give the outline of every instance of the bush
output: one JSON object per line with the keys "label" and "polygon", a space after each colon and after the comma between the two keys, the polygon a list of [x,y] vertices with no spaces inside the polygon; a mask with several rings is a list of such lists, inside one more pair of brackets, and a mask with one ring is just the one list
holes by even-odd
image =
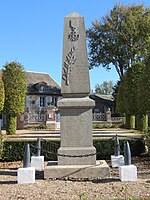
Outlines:
{"label": "bush", "polygon": [[106,123],[108,122],[101,124],[103,123],[98,123],[94,122],[93,125],[93,129],[103,129],[107,128],[105,129],[114,128],[120,128],[121,127],[120,122],[118,123],[111,123],[113,124]]}
{"label": "bush", "polygon": [[[3,146],[3,148],[1,160],[6,161],[14,161],[23,160],[24,154],[25,144],[28,143],[30,144],[31,154],[32,156],[34,153],[34,148],[36,143],[35,139],[34,141],[27,141],[24,140],[20,141],[4,141]],[[97,160],[106,159],[110,159],[110,155],[114,155],[114,139],[94,139],[93,143],[97,151]],[[46,140],[41,140],[41,155],[43,155],[45,160],[47,161],[49,160],[53,160],[53,161],[57,160],[57,151],[60,146],[60,141],[54,140],[56,141]],[[138,156],[145,151],[145,148],[143,140],[140,140],[130,139],[128,140],[130,145],[132,156]],[[120,144],[122,152],[125,139],[120,139]]]}
{"label": "bush", "polygon": [[[30,146],[31,157],[33,154],[34,156],[34,150],[36,142],[36,140],[33,141],[29,140],[21,140],[17,141],[18,140],[14,141],[4,141],[3,148],[2,157],[1,159],[5,161],[14,161],[23,160],[24,156],[25,146],[28,142]],[[53,142],[46,140],[42,140],[41,143],[41,155],[44,155],[44,159],[47,160],[56,160],[57,158],[57,149],[58,149],[60,145],[60,141],[51,141]]]}
{"label": "bush", "polygon": [[[94,140],[93,143],[97,151],[97,160],[104,159],[110,159],[111,155],[114,155],[114,144],[115,142],[113,138],[113,140],[109,139],[96,139],[98,140]],[[121,154],[124,154],[123,149],[124,151],[124,142],[128,140],[128,141],[130,145],[131,153],[132,157],[135,156],[140,156],[145,150],[145,148],[143,140],[138,140],[132,139],[126,138],[128,139],[119,139],[120,144]]]}
{"label": "bush", "polygon": [[43,123],[39,125],[40,126],[36,128],[38,129],[48,129],[47,125]]}

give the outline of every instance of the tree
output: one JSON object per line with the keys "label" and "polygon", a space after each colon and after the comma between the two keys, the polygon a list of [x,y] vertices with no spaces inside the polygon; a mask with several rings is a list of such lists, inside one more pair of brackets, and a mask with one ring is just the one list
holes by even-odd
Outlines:
{"label": "tree", "polygon": [[[133,92],[129,89],[128,85],[130,81],[131,76],[129,76],[131,75],[126,73],[122,76],[121,81],[119,85],[117,96],[116,105],[117,109],[119,112],[120,113],[125,113],[126,115],[126,128],[130,129],[134,129],[135,127],[135,116],[133,104],[135,103],[132,104],[132,99],[133,101],[132,97],[134,97],[134,94],[130,96],[130,91],[131,93]],[[130,88],[133,89],[133,86]]]}
{"label": "tree", "polygon": [[143,63],[142,74],[141,72],[142,76],[140,80],[140,84],[139,82],[140,87],[139,88],[140,92],[138,96],[138,103],[140,111],[140,112],[147,113],[145,112],[150,112],[150,63],[149,65],[150,61],[150,51],[149,49],[149,53],[147,57],[146,57],[144,62]]}
{"label": "tree", "polygon": [[23,112],[25,104],[26,89],[25,76],[22,65],[18,63],[14,62],[9,62],[11,63],[6,63],[4,67],[3,68],[3,77],[5,93],[4,112],[6,115],[6,133],[9,134],[14,134],[16,131],[16,119],[17,115]]}
{"label": "tree", "polygon": [[150,50],[148,55],[143,62],[135,64],[138,65],[135,67],[142,70],[140,71],[139,72],[140,76],[139,83],[139,87],[137,93],[137,100],[138,110],[137,123],[138,127],[136,127],[140,130],[145,131],[148,129],[148,112],[150,112],[150,77],[150,68],[149,64],[150,60]]}
{"label": "tree", "polygon": [[119,81],[121,80],[117,81],[115,85],[113,87],[113,91],[112,95],[113,95],[115,102],[115,106],[116,104],[116,100],[119,87],[121,81]]}
{"label": "tree", "polygon": [[113,90],[114,83],[112,82],[114,81],[103,81],[103,83],[101,84],[96,84],[95,87],[95,93],[104,94],[112,94]]}
{"label": "tree", "polygon": [[150,43],[150,28],[149,24],[150,16],[150,8],[145,8],[143,4],[137,5],[127,6],[123,5],[119,6],[117,3],[110,12],[110,14],[103,17],[99,21],[97,20],[92,23],[92,27],[87,30],[87,35],[89,51],[89,58],[90,68],[97,67],[101,65],[109,71],[113,65],[120,77],[122,77],[125,71],[134,63],[141,60],[147,54],[147,50]]}
{"label": "tree", "polygon": [[0,71],[0,113],[3,109],[4,103],[4,84],[2,78],[2,74]]}
{"label": "tree", "polygon": [[126,93],[126,77],[125,75],[121,77],[121,81],[120,82],[118,87],[117,85],[117,89],[116,102],[116,107],[118,112],[122,113],[126,113],[126,104],[125,106],[126,102],[126,96],[127,98]]}
{"label": "tree", "polygon": [[102,94],[101,85],[97,83],[95,86],[95,93],[98,94]]}
{"label": "tree", "polygon": [[117,108],[119,112],[123,112],[127,114],[126,115],[127,119],[126,118],[128,128],[135,128],[135,119],[134,115],[136,115],[137,123],[137,129],[140,130],[147,130],[148,126],[148,116],[147,114],[149,110],[149,105],[150,101],[149,100],[149,96],[150,84],[148,86],[147,82],[150,83],[147,75],[148,74],[150,75],[148,71],[149,71],[149,66],[146,66],[146,65],[145,61],[135,63],[131,68],[129,68],[122,78],[121,81],[118,92],[117,97]]}

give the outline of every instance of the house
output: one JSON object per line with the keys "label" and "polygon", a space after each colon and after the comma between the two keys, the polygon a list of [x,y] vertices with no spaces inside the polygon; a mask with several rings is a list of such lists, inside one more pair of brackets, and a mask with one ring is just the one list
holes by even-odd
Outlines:
{"label": "house", "polygon": [[115,113],[115,108],[114,97],[112,95],[96,94],[90,94],[90,96],[89,97],[95,101],[95,105],[93,109],[93,113],[106,113],[106,112],[108,109],[109,107],[112,113]]}
{"label": "house", "polygon": [[[25,72],[27,87],[26,101],[24,111],[22,114],[17,117],[17,129],[21,129],[29,127],[44,125],[46,125],[50,127],[54,126],[55,119],[55,115],[57,112],[57,103],[58,101],[61,97],[61,91],[60,86],[49,76],[50,75],[45,73],[29,72]],[[4,116],[3,115],[2,123],[2,127],[6,126],[6,121]]]}
{"label": "house", "polygon": [[26,102],[25,108],[23,113],[18,117],[17,124],[17,128],[20,129],[31,126],[35,126],[41,124],[48,125],[46,126],[50,127],[54,126],[55,118],[55,114],[57,110],[57,103],[58,101],[61,97],[61,91],[60,87],[49,75],[49,74],[44,73],[26,72],[25,76],[26,76],[27,89]]}
{"label": "house", "polygon": [[106,113],[110,112],[111,110],[111,114],[114,114],[115,112],[115,106],[114,97],[112,95],[96,94],[90,94],[90,96],[89,97],[95,101],[95,105],[92,110],[93,121],[105,121],[107,120]]}

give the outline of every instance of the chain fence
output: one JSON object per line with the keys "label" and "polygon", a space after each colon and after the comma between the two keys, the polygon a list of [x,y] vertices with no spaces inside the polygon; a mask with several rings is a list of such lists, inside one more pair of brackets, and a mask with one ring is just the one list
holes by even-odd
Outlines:
{"label": "chain fence", "polygon": [[[73,155],[65,154],[60,154],[57,152],[59,147],[60,147],[60,144],[54,142],[49,140],[43,139],[45,138],[40,138],[40,139],[42,143],[42,147],[45,146],[43,147],[45,148],[41,148],[41,152],[45,154],[45,155],[49,154],[47,155],[51,155],[55,154],[55,156],[58,156],[72,158],[77,158],[77,157],[81,158],[86,157],[95,156],[95,155],[97,156],[101,153],[96,153],[76,155],[77,154]],[[31,155],[35,155],[35,146],[31,144]],[[112,138],[107,139],[108,141],[112,140],[116,138],[116,134],[115,136],[110,137]],[[118,139],[120,137],[126,138],[130,138],[127,136],[122,136],[117,135]],[[133,139],[137,139],[139,138],[135,138]],[[123,153],[123,151],[120,152]]]}

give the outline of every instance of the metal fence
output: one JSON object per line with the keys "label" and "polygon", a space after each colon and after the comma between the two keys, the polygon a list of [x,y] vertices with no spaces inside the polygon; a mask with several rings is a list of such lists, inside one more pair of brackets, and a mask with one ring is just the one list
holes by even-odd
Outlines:
{"label": "metal fence", "polygon": [[93,121],[106,121],[106,114],[104,113],[93,113],[92,115]]}
{"label": "metal fence", "polygon": [[[93,113],[92,116],[93,121],[107,121],[107,117],[105,113]],[[111,121],[114,122],[120,122],[124,123],[125,121],[125,117],[111,117]],[[56,122],[60,122],[61,116],[60,118],[60,113],[56,113],[58,114],[55,114],[55,120]]]}

